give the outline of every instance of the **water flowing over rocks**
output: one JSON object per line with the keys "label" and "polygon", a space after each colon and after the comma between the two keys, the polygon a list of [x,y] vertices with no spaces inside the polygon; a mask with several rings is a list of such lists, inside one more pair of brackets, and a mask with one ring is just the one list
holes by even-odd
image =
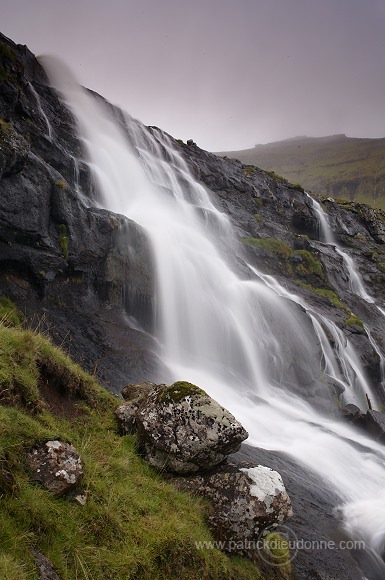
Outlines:
{"label": "water flowing over rocks", "polygon": [[151,391],[145,401],[136,413],[136,421],[139,443],[149,464],[161,470],[177,473],[190,473],[202,470],[207,470],[222,462],[231,453],[239,449],[242,441],[249,435],[232,414],[221,406],[201,389],[189,383],[178,382],[168,387],[160,386]]}
{"label": "water flowing over rocks", "polygon": [[71,445],[57,440],[47,442],[39,447],[32,450],[27,456],[27,467],[33,480],[39,483],[54,495],[59,496],[66,494],[76,488],[83,476],[84,471],[82,459],[75,448]]}
{"label": "water flowing over rocks", "polygon": [[[323,242],[313,204],[301,188],[233,159],[222,159],[199,148],[194,142],[184,146],[155,128],[148,129],[154,148],[168,161],[178,159],[178,179],[183,182],[183,192],[195,202],[194,209],[217,244],[236,275],[230,279],[243,293],[236,304],[248,301],[250,286],[257,283],[252,267],[258,270],[264,297],[278,280],[280,301],[263,300],[263,296],[254,294],[250,304],[259,312],[260,343],[261,365],[266,369],[272,393],[251,393],[248,402],[256,402],[262,443],[267,432],[279,450],[291,445],[298,455],[291,474],[300,481],[298,463],[318,467],[321,462],[307,447],[314,437],[327,442],[321,453],[343,459],[346,470],[336,471],[337,482],[321,481],[324,488],[334,484],[345,497],[365,495],[375,521],[368,521],[365,507],[366,538],[377,542],[378,509],[371,504],[384,488],[380,475],[381,451],[365,453],[365,471],[357,476],[363,458],[358,431],[339,423],[340,407],[353,400],[362,414],[366,414],[368,390],[372,390],[379,404],[384,404],[384,352],[385,214],[380,210],[324,197],[319,199],[339,245],[352,257],[372,300],[366,300],[351,288],[346,264],[334,246]],[[117,393],[129,381],[173,382],[177,377],[159,359],[159,343],[153,338],[155,305],[154,254],[144,228],[125,216],[99,208],[100,192],[88,166],[74,118],[47,83],[46,74],[29,50],[1,36],[0,73],[0,294],[12,299],[29,320],[34,319],[88,369],[96,370],[102,383]],[[229,374],[238,398],[245,394],[244,360],[238,340],[232,342],[227,356],[241,361],[236,373]],[[329,577],[344,578],[361,577],[350,560],[340,557]],[[231,239],[215,235],[220,221],[216,207],[231,220]],[[123,113],[108,104],[109,111],[127,136],[128,129]],[[211,206],[193,198],[198,188],[210,188]],[[160,184],[157,193],[171,200],[174,194],[168,184]],[[126,409],[126,433],[133,414],[137,418],[142,404],[137,402],[131,414]],[[252,316],[239,317],[236,309],[235,321],[243,330]],[[284,406],[273,422],[270,413],[279,400]],[[223,360],[210,356],[210,366],[221,369]],[[314,522],[324,508],[322,500],[312,514]],[[313,578],[328,577],[325,565],[320,574],[312,569]],[[320,470],[326,481],[331,468],[324,465]],[[197,332],[200,341],[208,344],[207,333]],[[155,464],[167,460],[160,449]],[[373,439],[365,439],[364,449],[376,444]],[[190,454],[186,463],[201,468]],[[196,180],[194,186],[180,156]],[[211,306],[223,305],[216,294]],[[279,398],[274,396],[276,386],[282,387]],[[285,481],[288,468],[284,462],[282,472]],[[192,451],[192,440],[187,440],[187,450]],[[306,561],[302,578],[308,578]],[[322,554],[316,564],[322,567]],[[189,278],[185,286],[193,288]]]}

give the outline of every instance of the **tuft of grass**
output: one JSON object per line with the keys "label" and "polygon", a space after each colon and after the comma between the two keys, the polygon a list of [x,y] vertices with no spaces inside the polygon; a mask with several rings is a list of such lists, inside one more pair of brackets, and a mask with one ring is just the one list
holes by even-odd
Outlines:
{"label": "tuft of grass", "polygon": [[64,190],[68,188],[68,185],[66,181],[62,180],[59,180],[54,183],[55,186],[61,189],[65,189]]}
{"label": "tuft of grass", "polygon": [[290,187],[297,190],[302,191],[300,192],[304,193],[304,189],[303,186],[297,183],[293,183],[295,184],[290,184]]}
{"label": "tuft of grass", "polygon": [[262,215],[258,213],[254,214],[254,216],[255,220],[259,223],[263,222],[264,220]]}
{"label": "tuft of grass", "polygon": [[4,297],[0,297],[0,320],[3,325],[8,326],[20,326],[21,322],[21,315],[17,309],[16,305],[10,300]]}
{"label": "tuft of grass", "polygon": [[263,536],[263,541],[262,556],[264,560],[271,563],[275,567],[279,569],[281,578],[287,578],[291,576],[291,556],[288,539],[275,531],[272,531]]}
{"label": "tuft of grass", "polygon": [[360,318],[353,314],[351,314],[351,316],[345,320],[345,324],[354,326],[358,326],[362,328],[364,327],[364,323],[363,322]]}
{"label": "tuft of grass", "polygon": [[255,166],[251,165],[246,165],[244,166],[243,167],[243,172],[246,176],[250,176],[254,174],[256,170]]}
{"label": "tuft of grass", "polygon": [[68,258],[69,248],[69,242],[67,226],[64,224],[59,224],[57,228],[58,229],[59,237],[59,243],[62,253],[63,257],[66,259]]}
{"label": "tuft of grass", "polygon": [[310,285],[299,280],[296,280],[296,284],[300,285],[302,287],[318,295],[329,299],[332,304],[350,314],[352,313],[349,308],[344,304],[342,302],[338,296],[333,290],[322,288],[316,288]]}
{"label": "tuft of grass", "polygon": [[9,132],[10,128],[10,123],[6,122],[4,119],[0,118],[0,135],[5,135]]}
{"label": "tuft of grass", "polygon": [[323,271],[321,263],[317,260],[314,257],[308,250],[295,250],[294,254],[302,257],[302,262],[296,265],[295,269],[298,274],[306,276],[315,275],[323,278]]}
{"label": "tuft of grass", "polygon": [[[212,537],[206,523],[206,504],[203,500],[178,491],[151,469],[137,454],[135,436],[117,436],[113,410],[118,402],[115,397],[105,391],[88,375],[43,336],[27,330],[6,327],[0,324],[0,387],[12,391],[14,395],[0,405],[0,456],[15,479],[15,492],[0,498],[0,577],[12,580],[39,578],[32,557],[32,550],[37,550],[49,558],[60,577],[67,580],[84,579],[169,579],[174,578],[247,580],[251,578],[262,579],[262,575],[254,563],[247,559],[230,557],[214,548],[200,548],[205,542],[212,547]],[[53,498],[48,491],[29,480],[25,468],[25,455],[35,445],[49,438],[72,442],[82,456],[85,467],[83,489],[87,496],[86,506],[81,506],[64,498]],[[48,410],[41,386],[44,381],[46,391],[59,389],[70,399],[76,392],[83,398],[78,404],[81,414],[71,418],[53,414]],[[182,390],[186,385],[175,383],[173,388]]]}
{"label": "tuft of grass", "polygon": [[292,253],[292,249],[284,242],[276,238],[261,238],[259,239],[250,237],[248,238],[242,238],[243,243],[262,249],[268,252],[276,254],[283,258],[288,258]]}

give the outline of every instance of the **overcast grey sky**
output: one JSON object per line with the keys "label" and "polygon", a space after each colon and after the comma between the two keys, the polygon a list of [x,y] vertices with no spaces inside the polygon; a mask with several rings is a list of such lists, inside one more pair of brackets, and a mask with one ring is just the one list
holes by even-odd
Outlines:
{"label": "overcast grey sky", "polygon": [[193,138],[201,147],[211,150],[239,149],[298,135],[318,136],[343,132],[350,136],[385,137],[385,0],[36,0],[0,0],[0,30],[16,42],[27,45],[35,54],[53,54],[61,57],[71,68],[81,83],[98,92],[147,124],[157,125],[177,138]]}

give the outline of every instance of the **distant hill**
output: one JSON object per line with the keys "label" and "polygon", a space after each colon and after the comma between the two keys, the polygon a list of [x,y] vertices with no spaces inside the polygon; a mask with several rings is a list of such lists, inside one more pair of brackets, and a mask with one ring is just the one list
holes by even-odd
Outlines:
{"label": "distant hill", "polygon": [[306,189],[315,192],[329,195],[333,197],[349,199],[353,201],[363,202],[385,209],[385,138],[378,139],[360,138],[350,138],[342,134],[316,138],[303,136],[285,140],[256,146],[252,149],[219,153],[220,156],[234,157],[239,159],[242,163],[255,165],[267,171],[273,171],[293,183],[299,183]]}

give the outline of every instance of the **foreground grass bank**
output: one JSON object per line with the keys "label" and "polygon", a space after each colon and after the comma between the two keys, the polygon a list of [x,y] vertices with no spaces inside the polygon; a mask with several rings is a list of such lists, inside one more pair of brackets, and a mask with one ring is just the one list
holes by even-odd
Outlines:
{"label": "foreground grass bank", "polygon": [[[267,578],[271,574],[261,573],[251,561],[242,558],[230,557],[216,549],[198,549],[197,543],[211,542],[212,538],[205,522],[207,507],[202,500],[177,491],[144,463],[135,450],[134,436],[118,437],[112,409],[117,406],[117,399],[102,389],[95,381],[41,335],[8,324],[19,322],[9,315],[2,318],[0,325],[0,464],[13,475],[12,489],[2,492],[0,499],[0,579],[5,580],[18,580],[39,578],[31,551],[36,550],[48,557],[63,580],[82,579],[128,579],[132,578],[249,579]],[[82,506],[63,498],[55,499],[46,490],[31,482],[25,470],[25,454],[33,445],[48,439],[59,439],[71,442],[83,457],[85,468],[83,485],[88,501]]]}

